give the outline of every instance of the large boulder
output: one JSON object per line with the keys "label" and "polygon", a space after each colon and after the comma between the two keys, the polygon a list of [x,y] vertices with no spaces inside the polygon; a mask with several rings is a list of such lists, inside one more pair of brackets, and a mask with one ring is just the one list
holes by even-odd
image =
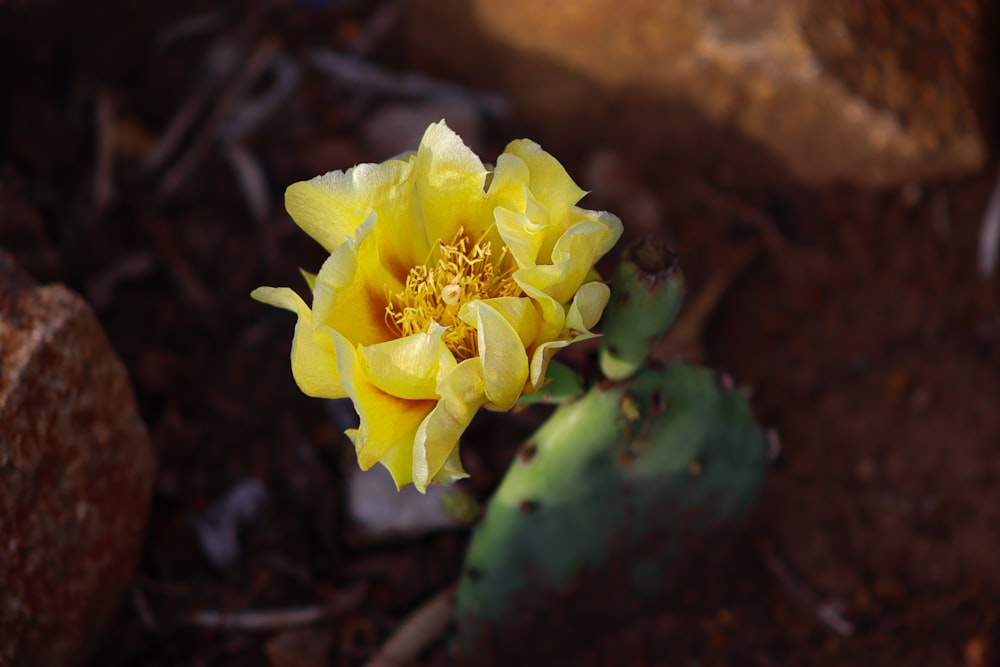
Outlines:
{"label": "large boulder", "polygon": [[88,658],[132,573],[140,551],[155,471],[154,453],[145,428],[138,415],[125,368],[112,350],[92,311],[81,298],[63,286],[38,286],[16,267],[10,256],[0,252],[0,666],[80,665]]}
{"label": "large boulder", "polygon": [[943,2],[934,0],[561,0],[406,0],[406,30],[415,57],[438,71],[483,87],[496,87],[509,95],[520,115],[544,135],[546,143],[607,144],[666,168],[724,165],[753,180],[796,180],[813,186],[838,182],[883,186],[955,175],[978,169],[988,156],[982,124],[989,72],[986,0]]}

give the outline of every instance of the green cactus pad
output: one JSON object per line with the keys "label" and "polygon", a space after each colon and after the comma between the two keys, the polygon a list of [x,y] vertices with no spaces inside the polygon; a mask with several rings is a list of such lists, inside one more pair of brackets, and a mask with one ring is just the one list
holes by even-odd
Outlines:
{"label": "green cactus pad", "polygon": [[703,536],[744,511],[760,490],[767,462],[767,437],[755,423],[745,397],[720,385],[713,372],[700,368],[674,364],[663,369],[642,369],[627,382],[598,385],[576,401],[561,406],[524,446],[488,506],[486,514],[472,537],[456,596],[456,614],[461,642],[467,651],[478,651],[486,637],[491,644],[527,619],[544,624],[559,597],[582,581],[599,581],[613,558],[619,571],[614,578],[626,598],[645,599],[659,595],[671,584],[672,564],[689,537]]}
{"label": "green cactus pad", "polygon": [[666,330],[678,314],[683,300],[684,280],[674,254],[668,248],[652,238],[643,238],[626,250],[614,274],[611,297],[604,319],[604,331],[601,341],[599,361],[602,372],[609,379],[622,380],[632,375],[644,364],[657,340]]}

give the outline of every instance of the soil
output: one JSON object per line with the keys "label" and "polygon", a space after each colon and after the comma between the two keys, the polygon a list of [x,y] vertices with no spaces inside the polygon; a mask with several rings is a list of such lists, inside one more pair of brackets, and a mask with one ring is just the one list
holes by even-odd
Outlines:
{"label": "soil", "polygon": [[[43,0],[0,5],[0,53],[7,64],[0,76],[0,186],[5,208],[0,240],[41,281],[62,281],[88,298],[129,370],[140,408],[154,440],[160,467],[141,565],[93,667],[200,665],[361,665],[414,608],[455,581],[468,533],[448,530],[410,539],[366,541],[349,522],[343,488],[351,449],[322,402],[302,396],[291,378],[288,361],[293,318],[248,299],[257,285],[299,285],[298,267],[316,270],[324,254],[282,211],[283,186],[331,169],[380,159],[365,125],[378,110],[417,103],[404,93],[334,83],[307,66],[311,48],[350,50],[391,71],[421,72],[393,25],[379,33],[381,2],[241,3],[235,11],[192,0],[140,9],[119,1],[83,7]],[[727,289],[686,350],[750,388],[760,420],[780,436],[781,450],[755,511],[739,529],[739,542],[698,578],[686,580],[664,611],[644,616],[590,645],[572,636],[580,664],[983,666],[1000,663],[1000,310],[997,281],[977,273],[978,231],[995,179],[991,171],[950,183],[914,184],[893,191],[745,187],[731,172],[621,174],[661,223],[636,224],[629,234],[652,230],[671,241],[688,278],[692,303],[715,276],[727,276]],[[273,63],[278,55],[302,76],[291,94],[230,145],[220,138],[236,109],[223,92],[238,77],[232,70],[211,88],[188,130],[161,164],[143,167],[181,110],[197,103],[206,57],[226,39],[235,50],[237,67],[252,68],[254,51],[273,66],[237,97],[261,94],[280,76]],[[236,564],[212,566],[197,542],[190,520],[247,478],[263,482],[269,502],[243,530]],[[540,412],[482,414],[463,443],[473,495],[486,498]],[[303,629],[250,632],[214,630],[191,620],[197,610],[296,609],[328,604],[336,613]],[[585,205],[618,211],[629,226],[629,203],[588,179],[600,157],[565,164],[592,194]],[[478,120],[481,154],[488,160],[523,131],[517,118]],[[438,666],[452,660],[446,632],[412,663]],[[750,248],[758,251],[747,269],[732,273]]]}

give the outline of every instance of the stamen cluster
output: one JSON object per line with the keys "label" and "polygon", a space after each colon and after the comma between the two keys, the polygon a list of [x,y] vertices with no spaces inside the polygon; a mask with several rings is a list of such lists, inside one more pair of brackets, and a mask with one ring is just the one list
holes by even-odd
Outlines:
{"label": "stamen cluster", "polygon": [[438,257],[431,267],[431,262],[413,267],[408,274],[404,288],[400,293],[388,296],[386,310],[386,322],[404,336],[427,332],[431,322],[449,328],[441,337],[458,362],[478,355],[477,329],[457,317],[460,307],[468,301],[504,296],[522,296],[522,291],[511,276],[516,267],[505,245],[498,258],[493,259],[492,242],[481,240],[473,245],[462,228],[449,244],[439,241],[435,251]]}

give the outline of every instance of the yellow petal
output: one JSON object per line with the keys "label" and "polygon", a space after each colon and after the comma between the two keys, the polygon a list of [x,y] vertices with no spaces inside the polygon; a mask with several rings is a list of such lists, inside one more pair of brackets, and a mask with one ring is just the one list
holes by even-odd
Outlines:
{"label": "yellow petal", "polygon": [[460,362],[443,380],[438,389],[441,399],[418,428],[413,448],[413,484],[420,492],[425,492],[428,484],[441,472],[446,462],[453,458],[460,437],[478,410],[485,402],[482,362],[477,357]]}
{"label": "yellow petal", "polygon": [[524,281],[520,275],[523,270],[519,270],[513,274],[513,278],[525,293],[533,302],[539,314],[540,327],[535,339],[539,341],[551,340],[560,336],[565,327],[565,308],[551,296],[528,282]]}
{"label": "yellow petal", "polygon": [[484,188],[488,172],[481,161],[443,121],[430,126],[425,133],[413,162],[417,204],[414,212],[423,224],[427,240],[432,244],[438,240],[450,241],[461,227],[471,238],[478,239],[493,223],[493,206],[487,199]]}
{"label": "yellow petal", "polygon": [[567,310],[565,321],[566,329],[561,337],[541,344],[532,352],[527,388],[528,392],[537,391],[543,384],[548,363],[558,351],[572,343],[587,340],[597,336],[588,331],[597,323],[610,297],[610,290],[607,285],[599,282],[589,282],[580,287]]}
{"label": "yellow petal", "polygon": [[455,447],[439,472],[433,478],[431,483],[446,486],[450,486],[460,479],[464,479],[469,477],[461,463],[459,452],[459,447]]}
{"label": "yellow petal", "polygon": [[546,379],[546,372],[548,364],[551,359],[557,352],[570,344],[569,340],[554,340],[538,346],[533,353],[530,364],[530,371],[528,381],[528,392],[536,391],[541,388]]}
{"label": "yellow petal", "polygon": [[534,220],[545,223],[544,232],[539,240],[541,263],[548,263],[554,245],[566,230],[574,224],[590,216],[593,212],[574,207],[586,193],[573,180],[558,161],[533,141],[523,139],[509,143],[506,152],[517,156],[524,162],[530,172],[530,182],[531,201],[536,203],[536,208],[545,211],[544,221],[529,207],[525,212]]}
{"label": "yellow petal", "polygon": [[370,345],[392,339],[396,334],[386,323],[387,292],[398,290],[401,284],[378,263],[378,250],[372,230],[375,220],[371,218],[358,228],[357,234],[336,248],[324,263],[316,277],[313,298],[313,310],[316,321],[337,331],[354,344]]}
{"label": "yellow petal", "polygon": [[359,362],[357,352],[344,337],[334,334],[340,373],[343,379],[343,384],[354,404],[360,418],[360,426],[353,435],[359,466],[365,471],[378,461],[387,467],[399,486],[408,483],[411,469],[409,454],[418,428],[437,404],[437,400],[411,400],[392,395],[378,388],[365,373],[364,364]]}
{"label": "yellow petal", "polygon": [[437,386],[441,378],[457,364],[442,339],[445,328],[433,327],[431,333],[420,333],[370,346],[358,346],[358,355],[366,374],[378,388],[392,395],[406,399],[437,399]]}
{"label": "yellow petal", "polygon": [[526,164],[530,173],[530,191],[547,210],[560,212],[580,201],[587,192],[580,188],[567,173],[561,163],[550,154],[542,149],[536,142],[526,139],[512,141],[504,151],[517,156]]}
{"label": "yellow petal", "polygon": [[254,289],[250,294],[251,298],[265,304],[287,310],[297,314],[301,317],[304,313],[309,316],[310,312],[308,307],[299,295],[291,289],[286,287],[282,287],[278,288],[265,286]]}
{"label": "yellow petal", "polygon": [[526,211],[529,195],[530,173],[526,164],[518,157],[509,153],[504,153],[499,156],[494,170],[491,176],[487,190],[487,195],[494,206],[504,207],[512,211],[522,213]]}
{"label": "yellow petal", "polygon": [[307,395],[324,398],[345,398],[347,394],[342,386],[331,332],[324,327],[314,328],[310,310],[298,294],[289,288],[259,287],[251,293],[252,298],[267,304],[295,312],[298,316],[293,337],[291,352],[292,373],[300,389]]}
{"label": "yellow petal", "polygon": [[412,483],[412,465],[413,459],[412,446],[412,442],[401,442],[385,453],[378,462],[389,471],[398,491],[405,486]]}
{"label": "yellow petal", "polygon": [[510,250],[520,268],[530,267],[535,265],[545,237],[546,226],[533,221],[529,216],[499,206],[494,212],[494,217],[498,231],[503,241]]}
{"label": "yellow petal", "polygon": [[584,215],[584,221],[590,221],[597,222],[604,230],[599,236],[596,252],[596,259],[599,259],[614,247],[622,235],[623,231],[623,226],[621,220],[615,215],[605,211],[593,211],[574,207],[574,211],[577,211]]}
{"label": "yellow petal", "polygon": [[483,299],[482,302],[496,310],[516,331],[523,347],[531,346],[537,339],[541,325],[539,311],[532,299],[524,297],[496,297],[489,299]]}
{"label": "yellow petal", "polygon": [[294,183],[286,189],[285,201],[287,210],[299,226],[330,252],[351,236],[356,228],[374,211],[382,219],[391,219],[400,207],[408,207],[411,190],[409,178],[411,167],[409,162],[401,160],[390,160],[380,164],[361,164],[345,172],[338,170],[305,181]]}
{"label": "yellow petal", "polygon": [[567,303],[576,292],[596,262],[613,244],[621,234],[620,221],[616,227],[611,221],[597,220],[586,220],[575,225],[566,231],[556,243],[552,253],[552,263],[521,269],[514,274],[519,284],[528,284],[549,295],[560,303]]}
{"label": "yellow petal", "polygon": [[[408,443],[402,442],[386,452],[378,462],[389,471],[398,491],[406,485],[412,483],[412,446]],[[358,429],[350,429],[344,432],[355,446],[356,451],[360,448],[360,435]]]}
{"label": "yellow petal", "polygon": [[589,331],[599,320],[610,298],[610,289],[606,284],[594,281],[586,283],[579,288],[567,312],[566,325],[572,337]]}
{"label": "yellow petal", "polygon": [[461,320],[477,327],[478,337],[479,356],[483,369],[484,388],[487,399],[494,407],[505,410],[513,406],[521,394],[528,376],[528,360],[524,345],[514,327],[492,306],[482,301],[473,301],[465,304],[458,314]]}

